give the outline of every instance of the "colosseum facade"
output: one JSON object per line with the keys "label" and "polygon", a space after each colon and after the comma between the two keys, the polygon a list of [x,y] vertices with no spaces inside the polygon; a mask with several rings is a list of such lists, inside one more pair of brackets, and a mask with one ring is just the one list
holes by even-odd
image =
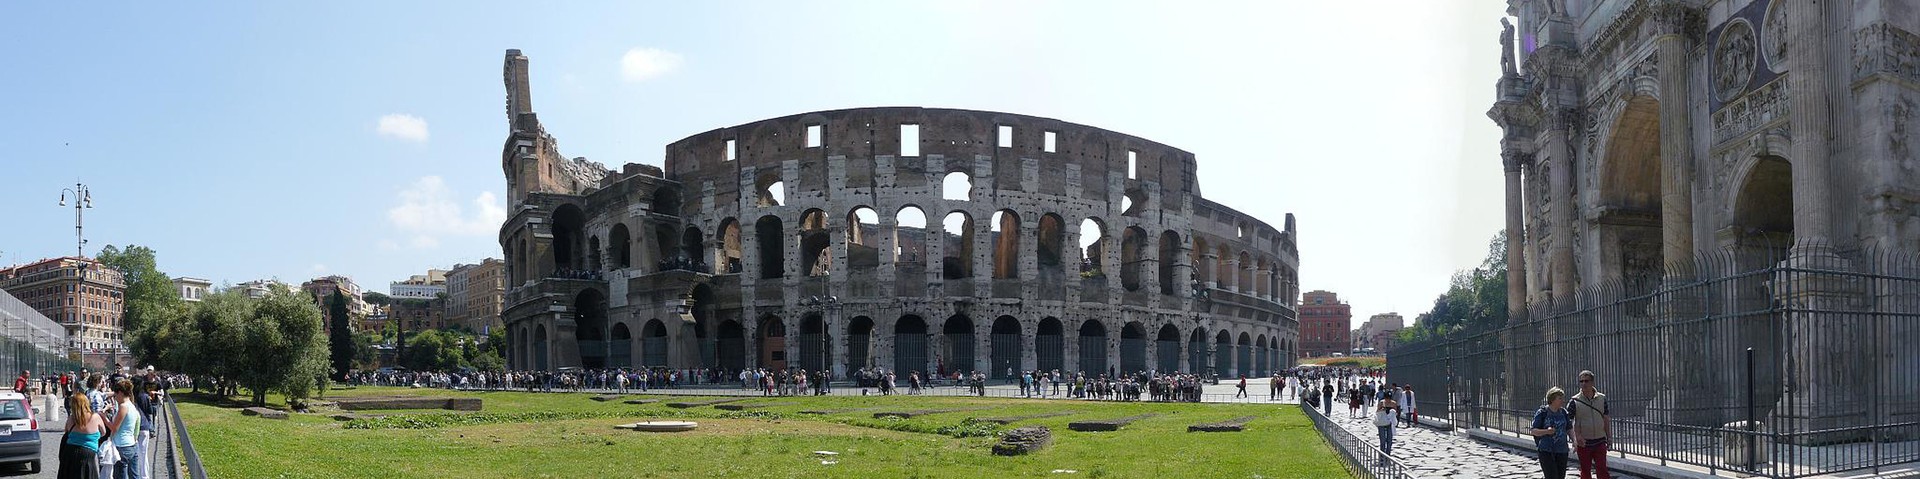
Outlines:
{"label": "colosseum facade", "polygon": [[510,133],[501,160],[509,186],[510,216],[499,232],[510,275],[506,312],[512,369],[621,367],[831,369],[837,374],[868,366],[922,372],[983,371],[999,378],[1011,370],[1118,371],[1211,371],[1227,377],[1289,367],[1297,355],[1297,252],[1293,217],[1278,228],[1201,196],[1192,153],[1145,139],[1054,119],[995,112],[905,107],[866,108],[812,112],[715,129],[666,145],[663,168],[631,163],[614,172],[584,159],[563,157],[532,111],[526,56],[508,49],[504,68]]}

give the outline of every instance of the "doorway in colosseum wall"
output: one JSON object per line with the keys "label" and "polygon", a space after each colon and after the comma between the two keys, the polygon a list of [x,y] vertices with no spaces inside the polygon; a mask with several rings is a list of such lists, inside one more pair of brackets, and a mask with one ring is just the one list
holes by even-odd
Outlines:
{"label": "doorway in colosseum wall", "polygon": [[1041,216],[1037,229],[1037,240],[1036,253],[1038,266],[1043,271],[1059,269],[1062,265],[1062,252],[1064,240],[1063,220],[1056,214],[1048,213]]}
{"label": "doorway in colosseum wall", "polygon": [[787,368],[789,359],[785,335],[786,327],[783,321],[779,316],[770,314],[762,316],[759,321],[755,334],[756,351],[758,352],[759,366],[774,370],[782,370]]}
{"label": "doorway in colosseum wall", "polygon": [[1188,285],[1176,284],[1176,272],[1177,262],[1181,241],[1179,234],[1171,230],[1167,230],[1162,233],[1158,247],[1159,251],[1157,268],[1161,294],[1170,296],[1177,295],[1179,288],[1188,287]]}
{"label": "doorway in colosseum wall", "polygon": [[1043,371],[1059,371],[1070,374],[1064,367],[1064,356],[1065,341],[1063,323],[1055,317],[1045,317],[1038,323],[1035,338],[1035,352],[1037,368]]}
{"label": "doorway in colosseum wall", "polygon": [[993,213],[990,223],[991,239],[994,245],[993,268],[993,277],[997,279],[1007,279],[1018,278],[1021,228],[1019,215],[1011,210],[1000,210]]}
{"label": "doorway in colosseum wall", "polygon": [[878,216],[874,210],[865,206],[860,206],[848,213],[846,234],[847,248],[847,269],[851,271],[870,271],[877,267],[879,259],[877,244],[872,236],[878,227]]}
{"label": "doorway in colosseum wall", "polygon": [[798,242],[802,270],[808,276],[826,276],[832,272],[832,256],[828,247],[830,243],[827,231],[825,211],[817,209],[809,209],[802,214]]}
{"label": "doorway in colosseum wall", "polygon": [[760,218],[756,223],[756,241],[758,245],[758,251],[757,261],[759,265],[759,274],[761,279],[778,279],[784,276],[784,246],[781,220],[776,216],[768,215]]}
{"label": "doorway in colosseum wall", "polygon": [[944,279],[961,279],[973,277],[973,262],[974,224],[970,216],[962,211],[953,211],[946,216],[943,222],[945,231],[942,233],[943,241],[942,275]]}
{"label": "doorway in colosseum wall", "polygon": [[957,314],[948,318],[943,325],[936,372],[942,377],[948,377],[954,372],[971,373],[975,368],[975,342],[974,324],[970,317],[963,314]]}
{"label": "doorway in colosseum wall", "polygon": [[1079,245],[1081,266],[1080,270],[1083,276],[1104,276],[1103,263],[1106,236],[1104,223],[1096,217],[1089,217],[1082,221],[1079,231]]}
{"label": "doorway in colosseum wall", "polygon": [[1129,322],[1122,326],[1120,346],[1120,366],[1118,372],[1123,375],[1147,370],[1148,366],[1146,355],[1148,342],[1144,326],[1138,322]]}
{"label": "doorway in colosseum wall", "polygon": [[1110,374],[1107,358],[1108,346],[1108,335],[1106,326],[1099,321],[1090,319],[1083,322],[1078,329],[1079,363],[1079,369],[1090,377]]}
{"label": "doorway in colosseum wall", "polygon": [[989,342],[991,348],[988,374],[993,378],[1000,379],[1012,378],[1007,374],[1010,369],[1017,374],[1021,370],[1022,346],[1021,328],[1017,319],[1012,316],[1003,315],[995,319],[991,326]]}
{"label": "doorway in colosseum wall", "polygon": [[591,369],[606,367],[607,352],[606,337],[609,323],[607,299],[604,294],[597,290],[589,288],[582,291],[575,296],[572,306],[575,323],[575,337],[577,341],[578,363],[581,367]]}
{"label": "doorway in colosseum wall", "polygon": [[715,266],[717,274],[737,273],[741,272],[742,262],[742,252],[740,226],[737,220],[733,218],[726,218],[722,223],[718,231],[721,246]]}
{"label": "doorway in colosseum wall", "polygon": [[872,336],[875,324],[871,318],[866,316],[856,316],[849,323],[847,333],[848,350],[845,357],[849,372],[875,365],[872,348]]}
{"label": "doorway in colosseum wall", "polygon": [[1138,291],[1143,287],[1144,277],[1146,267],[1144,251],[1146,244],[1146,234],[1144,229],[1136,226],[1127,228],[1123,233],[1121,259],[1121,280],[1123,288],[1127,291]]}
{"label": "doorway in colosseum wall", "polygon": [[899,271],[918,272],[924,271],[926,250],[926,217],[923,211],[915,206],[904,206],[896,214],[895,242],[893,259]]}
{"label": "doorway in colosseum wall", "polygon": [[1187,343],[1188,372],[1195,373],[1203,373],[1207,363],[1206,333],[1204,328],[1195,327],[1188,338]]}
{"label": "doorway in colosseum wall", "polygon": [[903,378],[916,371],[921,372],[924,379],[928,363],[928,332],[926,322],[918,315],[904,315],[897,320],[894,327],[894,358],[893,373]]}
{"label": "doorway in colosseum wall", "polygon": [[631,248],[632,242],[629,230],[624,222],[614,225],[610,232],[607,243],[607,256],[615,268],[624,269],[632,267]]}

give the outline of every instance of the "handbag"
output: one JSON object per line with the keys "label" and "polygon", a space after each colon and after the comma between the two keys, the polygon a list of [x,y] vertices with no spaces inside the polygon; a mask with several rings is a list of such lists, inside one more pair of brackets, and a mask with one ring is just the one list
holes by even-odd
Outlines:
{"label": "handbag", "polygon": [[1373,424],[1378,427],[1388,427],[1394,425],[1394,419],[1392,413],[1388,410],[1377,410],[1373,420]]}

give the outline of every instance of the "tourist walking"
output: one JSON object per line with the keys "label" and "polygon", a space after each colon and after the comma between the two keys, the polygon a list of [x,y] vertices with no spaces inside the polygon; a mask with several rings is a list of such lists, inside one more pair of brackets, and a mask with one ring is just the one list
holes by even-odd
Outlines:
{"label": "tourist walking", "polygon": [[1376,404],[1376,409],[1373,419],[1373,425],[1377,428],[1381,450],[1385,454],[1392,454],[1393,432],[1399,407],[1398,403],[1392,399],[1391,395],[1383,392]]}
{"label": "tourist walking", "polygon": [[138,440],[144,416],[134,402],[133,397],[134,392],[132,383],[126,379],[121,379],[111,384],[117,411],[109,427],[111,431],[111,442],[120,459],[115,465],[112,475],[117,479],[141,479],[141,471],[139,467],[140,450]]}
{"label": "tourist walking", "polygon": [[1554,386],[1547,391],[1545,399],[1547,404],[1536,411],[1528,433],[1534,437],[1541,467],[1546,479],[1564,479],[1568,464],[1569,447],[1569,428],[1573,419],[1565,408],[1567,399],[1563,390]]}
{"label": "tourist walking", "polygon": [[1237,392],[1234,398],[1249,397],[1246,390],[1247,386],[1247,381],[1246,377],[1243,373],[1239,378],[1237,385]]}
{"label": "tourist walking", "polygon": [[1610,413],[1606,395],[1597,391],[1594,373],[1589,370],[1583,370],[1578,374],[1581,391],[1570,400],[1574,425],[1572,436],[1578,458],[1581,479],[1592,479],[1596,475],[1601,479],[1612,479],[1606,464],[1606,455],[1610,446]]}
{"label": "tourist walking", "polygon": [[1334,392],[1334,388],[1332,384],[1331,380],[1326,380],[1323,384],[1322,390],[1323,394],[1323,415],[1330,416]]}

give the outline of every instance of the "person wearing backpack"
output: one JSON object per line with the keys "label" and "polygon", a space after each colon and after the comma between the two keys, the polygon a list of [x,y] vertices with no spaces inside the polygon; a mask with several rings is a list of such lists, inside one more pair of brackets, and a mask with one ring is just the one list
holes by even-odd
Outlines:
{"label": "person wearing backpack", "polygon": [[1558,387],[1551,387],[1545,397],[1547,404],[1536,411],[1528,433],[1535,438],[1539,459],[1545,479],[1564,479],[1567,468],[1569,451],[1569,429],[1572,423],[1571,413],[1565,409],[1567,398],[1563,390]]}
{"label": "person wearing backpack", "polygon": [[1390,394],[1383,392],[1376,403],[1376,408],[1373,419],[1373,425],[1377,427],[1382,452],[1389,455],[1392,451],[1393,433],[1399,408],[1399,405]]}

